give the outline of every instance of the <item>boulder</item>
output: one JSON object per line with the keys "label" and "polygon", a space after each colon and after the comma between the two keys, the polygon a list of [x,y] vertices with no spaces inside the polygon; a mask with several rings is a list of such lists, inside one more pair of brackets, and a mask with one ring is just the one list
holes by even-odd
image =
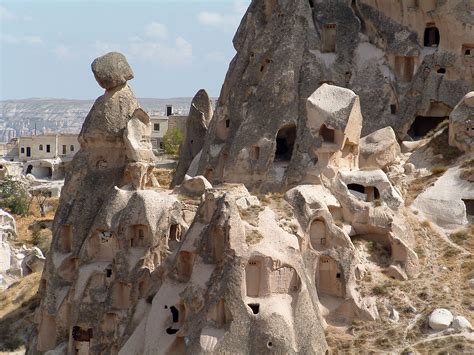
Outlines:
{"label": "boulder", "polygon": [[186,179],[181,185],[180,187],[180,191],[188,195],[195,196],[201,196],[207,189],[211,189],[213,187],[212,186],[207,179],[203,176],[197,176],[195,177]]}
{"label": "boulder", "polygon": [[27,268],[23,268],[24,270],[25,275],[26,274],[30,272],[34,273],[37,272],[41,272],[43,269],[45,261],[45,258],[41,250],[37,247],[33,247],[28,253],[28,255],[23,259],[23,263],[27,266]]}
{"label": "boulder", "polygon": [[127,81],[133,79],[134,75],[132,70],[123,54],[116,52],[111,52],[94,60],[91,66],[93,72],[96,80],[101,87],[107,90],[113,89],[118,86],[126,84]]}
{"label": "boulder", "polygon": [[453,316],[451,312],[449,310],[441,308],[437,308],[439,309],[435,309],[430,315],[429,318],[429,326],[434,330],[439,331],[447,329],[450,326],[453,321]]}
{"label": "boulder", "polygon": [[389,315],[389,320],[395,323],[398,323],[400,317],[399,316],[399,312],[394,308],[392,308]]}
{"label": "boulder", "polygon": [[401,154],[400,147],[397,141],[395,133],[390,126],[378,130],[366,136],[360,140],[359,168],[377,168],[384,169],[398,160]]}
{"label": "boulder", "polygon": [[455,316],[452,325],[454,329],[462,331],[463,330],[472,330],[473,328],[469,321],[464,317],[462,316]]}

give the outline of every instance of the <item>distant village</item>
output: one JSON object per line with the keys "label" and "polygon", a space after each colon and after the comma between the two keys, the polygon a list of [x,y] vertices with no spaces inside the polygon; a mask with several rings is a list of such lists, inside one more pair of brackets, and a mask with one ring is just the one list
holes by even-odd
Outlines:
{"label": "distant village", "polygon": [[[26,175],[30,174],[37,179],[45,179],[60,180],[64,178],[68,164],[80,148],[78,140],[78,134],[64,133],[49,133],[45,134],[36,134],[10,138],[8,142],[0,143],[0,179],[7,175]],[[167,105],[164,114],[153,113],[150,115],[152,131],[151,134],[151,140],[153,147],[153,152],[158,156],[163,154],[163,138],[168,130],[173,129],[179,130],[184,137],[185,132],[187,115],[183,115],[179,113],[175,113],[172,105]]]}

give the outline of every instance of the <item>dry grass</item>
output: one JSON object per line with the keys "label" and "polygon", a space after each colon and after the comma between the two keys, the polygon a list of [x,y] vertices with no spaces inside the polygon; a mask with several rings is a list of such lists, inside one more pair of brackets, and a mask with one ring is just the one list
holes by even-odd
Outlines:
{"label": "dry grass", "polygon": [[0,294],[0,351],[13,351],[23,347],[26,343],[28,335],[34,325],[33,321],[35,309],[39,306],[39,298],[37,294],[38,285],[41,275],[40,273],[33,273],[23,278],[9,287],[9,288]]}
{"label": "dry grass", "polygon": [[470,182],[474,182],[474,158],[470,158],[462,163],[460,166],[461,170],[460,174],[460,178]]}
{"label": "dry grass", "polygon": [[433,162],[436,164],[451,164],[464,153],[457,148],[449,145],[448,141],[449,129],[446,120],[439,125],[430,141],[427,145],[433,152],[434,157],[435,157]]}
{"label": "dry grass", "polygon": [[257,231],[259,230],[249,230],[251,231],[246,231],[246,243],[250,245],[256,244],[260,242],[263,238],[263,236]]}
{"label": "dry grass", "polygon": [[474,223],[470,223],[467,227],[457,231],[456,232],[451,234],[449,237],[453,242],[459,245],[468,250],[474,251]]}
{"label": "dry grass", "polygon": [[[391,280],[373,272],[365,277],[359,284],[359,290],[369,296],[376,295],[380,319],[375,321],[353,322],[345,327],[327,327],[327,340],[334,353],[383,353],[388,351],[399,353],[409,350],[415,350],[424,354],[447,351],[451,353],[474,353],[473,344],[461,337],[454,335],[439,339],[428,339],[429,330],[426,319],[434,308],[442,307],[464,316],[472,323],[474,319],[470,307],[474,306],[474,293],[467,283],[468,279],[474,277],[474,257],[460,251],[449,244],[433,227],[429,221],[420,222],[419,218],[406,208],[405,213],[408,226],[413,232],[417,243],[415,249],[419,256],[420,272],[418,276],[406,281]],[[386,304],[393,306],[401,315],[398,323],[389,322]],[[459,243],[468,250],[468,238],[462,236]]]}
{"label": "dry grass", "polygon": [[447,170],[440,169],[435,170],[431,173],[433,174],[417,178],[410,182],[407,189],[405,199],[405,205],[408,206],[412,204],[416,197],[429,187],[434,185],[435,181]]}
{"label": "dry grass", "polygon": [[154,168],[153,173],[161,187],[168,189],[170,188],[170,185],[172,180],[172,176],[174,172],[174,169],[162,168]]}

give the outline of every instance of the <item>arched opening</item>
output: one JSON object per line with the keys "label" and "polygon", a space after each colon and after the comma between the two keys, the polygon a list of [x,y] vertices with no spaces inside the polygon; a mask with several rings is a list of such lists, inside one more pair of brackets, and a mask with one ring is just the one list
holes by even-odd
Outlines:
{"label": "arched opening", "polygon": [[180,251],[178,256],[177,267],[177,275],[179,280],[183,282],[188,282],[190,279],[192,274],[195,256],[195,254],[191,252],[187,251]]}
{"label": "arched opening", "polygon": [[264,289],[263,285],[268,277],[266,275],[266,269],[263,263],[261,258],[258,258],[249,260],[245,270],[246,290],[246,295],[249,297],[259,297],[264,296]]}
{"label": "arched opening", "polygon": [[438,46],[440,42],[440,36],[438,28],[433,24],[428,24],[424,32],[424,46],[427,47],[438,47]]}
{"label": "arched opening", "polygon": [[58,245],[58,251],[62,253],[70,253],[72,248],[72,226],[68,224],[65,224],[60,226]]}
{"label": "arched opening", "polygon": [[220,328],[229,323],[231,319],[230,320],[231,317],[229,313],[226,308],[225,301],[224,299],[220,299],[217,303],[210,308],[207,318],[210,320],[214,321],[217,327]]}
{"label": "arched opening", "polygon": [[52,176],[52,168],[50,167],[36,166],[38,167],[33,167],[32,171],[31,172],[35,177],[40,178],[51,178]]}
{"label": "arched opening", "polygon": [[72,336],[74,343],[74,348],[75,354],[89,354],[90,342],[93,337],[93,328],[84,329],[78,326],[74,326],[72,329]]}
{"label": "arched opening", "polygon": [[117,239],[115,235],[110,231],[97,231],[89,238],[88,249],[88,255],[95,261],[113,261],[116,254],[119,250],[119,244]]}
{"label": "arched opening", "polygon": [[466,210],[466,214],[470,216],[474,216],[474,199],[462,199],[462,200],[465,205]]}
{"label": "arched opening", "polygon": [[129,227],[129,239],[130,243],[129,246],[133,248],[146,248],[150,246],[151,242],[150,233],[148,227],[144,225],[133,225]]}
{"label": "arched opening", "polygon": [[322,41],[322,52],[325,53],[335,52],[336,50],[336,24],[332,23],[328,24],[324,24],[323,26]]}
{"label": "arched opening", "polygon": [[313,221],[310,226],[310,242],[313,249],[318,250],[323,250],[327,248],[328,242],[327,237],[326,224],[323,219],[318,218]]}
{"label": "arched opening", "polygon": [[37,350],[43,352],[53,349],[56,345],[56,338],[57,334],[56,325],[56,321],[55,317],[44,312],[43,312],[39,329],[37,344]]}
{"label": "arched opening", "polygon": [[446,69],[444,68],[439,68],[437,71],[438,74],[445,74],[446,73]]}
{"label": "arched opening", "polygon": [[114,285],[113,292],[113,307],[120,309],[128,309],[130,306],[130,301],[131,285],[127,283],[119,281]]}
{"label": "arched opening", "polygon": [[335,133],[334,129],[331,129],[329,128],[324,124],[320,127],[319,134],[322,138],[324,142],[330,143],[334,143],[335,139]]}
{"label": "arched opening", "polygon": [[33,166],[32,165],[28,165],[26,172],[26,174],[31,174],[33,169]]}
{"label": "arched opening", "polygon": [[276,294],[290,294],[290,295],[299,291],[301,282],[299,277],[294,268],[287,266],[285,266],[272,271],[269,276],[270,286],[270,292]]}
{"label": "arched opening", "polygon": [[250,157],[251,160],[255,161],[259,160],[260,154],[260,147],[258,146],[252,146],[251,150]]}
{"label": "arched opening", "polygon": [[347,187],[350,193],[355,196],[361,200],[368,202],[371,202],[380,198],[380,193],[378,189],[374,186],[365,186],[358,184],[352,183],[347,185]]}
{"label": "arched opening", "polygon": [[342,272],[339,265],[336,260],[328,256],[320,256],[318,264],[316,282],[319,293],[339,297],[344,297],[344,285],[343,281]]}
{"label": "arched opening", "polygon": [[171,226],[170,224],[169,239],[170,240],[180,242],[181,240],[182,231],[181,230],[181,226],[178,224],[172,224]]}
{"label": "arched opening", "polygon": [[431,117],[417,116],[411,125],[407,133],[412,139],[416,140],[423,139],[427,134],[438,126],[442,122],[448,118],[446,117]]}
{"label": "arched opening", "polygon": [[403,82],[409,82],[412,80],[415,70],[415,57],[410,56],[396,56],[395,59],[395,71],[397,78]]}
{"label": "arched opening", "polygon": [[276,136],[276,147],[274,161],[287,161],[291,160],[292,155],[295,141],[296,139],[296,124],[290,124],[282,127],[278,132]]}
{"label": "arched opening", "polygon": [[213,226],[210,234],[212,250],[212,255],[215,263],[216,262],[217,263],[223,260],[224,255],[225,241],[225,232],[223,228],[218,226]]}

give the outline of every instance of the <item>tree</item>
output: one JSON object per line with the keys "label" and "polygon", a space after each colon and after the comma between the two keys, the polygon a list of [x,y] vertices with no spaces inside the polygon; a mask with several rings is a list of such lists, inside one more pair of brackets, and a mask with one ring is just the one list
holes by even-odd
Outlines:
{"label": "tree", "polygon": [[183,135],[181,131],[177,128],[172,128],[167,131],[163,138],[163,148],[166,154],[175,155],[177,155],[179,150],[180,145],[183,140]]}
{"label": "tree", "polygon": [[19,215],[27,215],[29,208],[29,194],[27,190],[23,184],[19,181],[13,179],[9,176],[0,181],[0,208],[9,210],[13,213]]}

